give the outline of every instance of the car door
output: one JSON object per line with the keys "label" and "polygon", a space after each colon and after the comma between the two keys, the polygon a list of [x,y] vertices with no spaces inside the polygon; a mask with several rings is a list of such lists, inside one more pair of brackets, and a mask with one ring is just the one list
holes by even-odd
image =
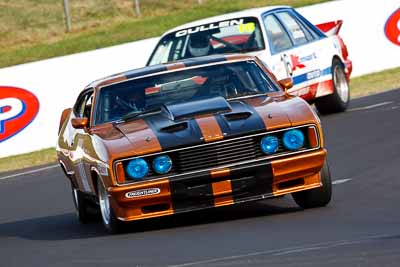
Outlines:
{"label": "car door", "polygon": [[[76,179],[78,183],[79,189],[84,192],[91,192],[93,187],[91,179],[89,179],[90,170],[90,166],[88,160],[88,147],[91,147],[91,139],[87,129],[74,129],[71,124],[70,135],[70,155],[73,166]],[[89,89],[81,94],[78,99],[73,109],[73,113],[70,118],[88,118],[90,123],[91,108],[93,100],[93,90]]]}
{"label": "car door", "polygon": [[272,13],[268,13],[263,19],[267,37],[271,53],[270,61],[271,59],[270,67],[278,79],[292,77],[294,86],[288,92],[294,95],[301,96],[307,99],[310,92],[310,86],[313,82],[313,79],[320,76],[320,70],[316,65],[318,56],[315,41],[319,37],[313,35],[296,17],[289,9],[283,9]]}

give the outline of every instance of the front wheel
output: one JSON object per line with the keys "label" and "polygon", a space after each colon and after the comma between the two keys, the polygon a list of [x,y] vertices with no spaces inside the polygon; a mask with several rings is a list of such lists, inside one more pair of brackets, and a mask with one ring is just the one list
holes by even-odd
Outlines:
{"label": "front wheel", "polygon": [[78,190],[78,189],[71,185],[72,191],[72,195],[76,214],[80,223],[84,224],[88,223],[97,219],[98,211],[98,207],[96,207],[96,204],[91,202],[89,198],[82,192]]}
{"label": "front wheel", "polygon": [[102,218],[103,223],[108,232],[113,233],[118,233],[122,231],[123,226],[123,222],[118,219],[115,215],[110,203],[110,198],[99,178],[98,180],[98,194],[99,202]]}
{"label": "front wheel", "polygon": [[295,201],[299,206],[305,209],[310,208],[321,207],[325,206],[330,202],[332,194],[332,186],[330,173],[329,168],[326,160],[320,173],[322,186],[318,188],[297,192],[292,194]]}
{"label": "front wheel", "polygon": [[345,75],[343,65],[338,59],[334,59],[331,67],[332,71],[332,82],[334,91],[333,94],[321,97],[316,99],[315,102],[316,107],[321,114],[326,114],[339,112],[343,112],[347,109],[350,99],[350,92],[348,82]]}

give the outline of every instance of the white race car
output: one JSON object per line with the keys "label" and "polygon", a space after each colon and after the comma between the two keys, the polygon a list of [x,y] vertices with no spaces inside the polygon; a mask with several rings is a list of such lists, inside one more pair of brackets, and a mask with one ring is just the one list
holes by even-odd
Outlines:
{"label": "white race car", "polygon": [[183,25],[166,32],[162,37],[152,53],[147,65],[151,65],[170,62],[186,58],[225,53],[245,53],[259,57],[279,80],[292,77],[294,87],[287,92],[299,96],[311,103],[315,104],[320,113],[342,112],[347,108],[349,101],[349,88],[348,84],[352,68],[352,62],[348,58],[347,48],[342,39],[338,34],[343,21],[329,22],[315,26],[291,7],[276,6],[251,9],[205,19]]}

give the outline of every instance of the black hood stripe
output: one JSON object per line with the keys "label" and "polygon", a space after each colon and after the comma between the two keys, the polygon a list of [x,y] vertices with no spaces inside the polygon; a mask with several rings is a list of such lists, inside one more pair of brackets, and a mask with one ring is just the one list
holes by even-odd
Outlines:
{"label": "black hood stripe", "polygon": [[170,126],[176,123],[172,121],[160,114],[159,114],[146,117],[145,120],[156,136],[161,146],[163,151],[172,149],[177,148],[190,146],[199,144],[204,143],[202,133],[195,119],[191,119],[187,120],[187,127],[174,132],[163,131],[162,129]]}
{"label": "black hood stripe", "polygon": [[215,115],[217,121],[225,137],[231,137],[244,135],[250,133],[259,132],[265,130],[265,125],[263,120],[260,116],[254,109],[253,107],[245,102],[241,101],[233,101],[229,103],[232,107],[232,113],[245,113],[249,112],[251,114],[249,117],[238,120],[230,120],[226,119],[224,115],[229,113]]}

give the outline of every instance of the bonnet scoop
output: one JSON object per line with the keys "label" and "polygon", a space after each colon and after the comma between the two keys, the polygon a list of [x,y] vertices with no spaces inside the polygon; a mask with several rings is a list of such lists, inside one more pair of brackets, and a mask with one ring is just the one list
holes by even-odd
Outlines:
{"label": "bonnet scoop", "polygon": [[231,105],[227,102],[225,98],[219,96],[217,97],[209,98],[182,103],[174,104],[169,104],[163,105],[163,113],[167,115],[169,119],[175,121],[192,117],[196,115],[200,115],[204,114],[224,112],[228,112],[232,111]]}

